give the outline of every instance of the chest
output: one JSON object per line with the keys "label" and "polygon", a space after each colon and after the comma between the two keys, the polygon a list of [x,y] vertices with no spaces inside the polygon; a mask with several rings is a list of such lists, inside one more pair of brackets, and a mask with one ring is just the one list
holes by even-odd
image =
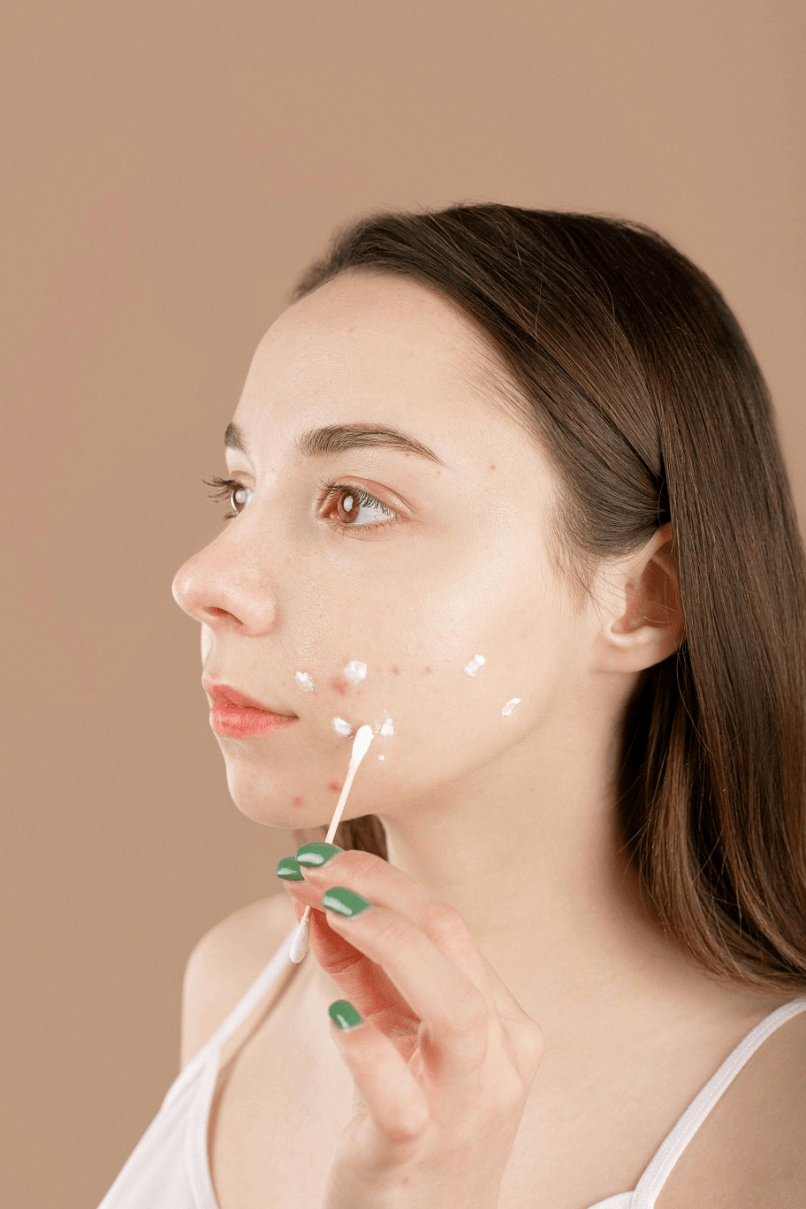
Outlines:
{"label": "chest", "polygon": [[[592,1044],[572,1055],[547,1052],[539,1071],[512,1151],[498,1209],[585,1209],[610,1196],[633,1189],[658,1148],[684,1110],[727,1054],[723,1046],[609,1048]],[[267,1022],[222,1067],[209,1118],[208,1139],[211,1173],[221,1209],[321,1209],[323,1191],[343,1129],[354,1114],[353,1081],[329,1035],[325,1014],[301,996],[284,999]],[[745,1098],[724,1096],[705,1122],[658,1197],[657,1209],[690,1209],[692,1192],[704,1185],[720,1190],[736,1186],[737,1155],[756,1144],[753,1102],[759,1091],[747,1077],[741,1090]]]}

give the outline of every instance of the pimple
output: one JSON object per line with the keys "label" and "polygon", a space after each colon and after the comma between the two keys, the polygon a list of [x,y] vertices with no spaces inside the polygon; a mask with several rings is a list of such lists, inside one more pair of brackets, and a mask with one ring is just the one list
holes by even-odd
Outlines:
{"label": "pimple", "polygon": [[392,673],[396,675],[400,675],[400,670],[398,666],[393,665],[391,669]]}
{"label": "pimple", "polygon": [[330,681],[330,686],[333,690],[335,692],[340,695],[345,695],[347,691],[347,683],[343,676],[335,676]]}
{"label": "pimple", "polygon": [[333,792],[340,793],[343,786],[337,782],[332,779],[328,784],[328,789]]}
{"label": "pimple", "polygon": [[426,667],[425,670],[426,673],[432,673],[432,670],[434,670],[430,667]]}
{"label": "pimple", "polygon": [[491,464],[489,468],[493,472],[496,468],[495,464]]}
{"label": "pimple", "polygon": [[304,800],[303,797],[298,795],[292,798],[292,804],[297,807],[302,805]]}

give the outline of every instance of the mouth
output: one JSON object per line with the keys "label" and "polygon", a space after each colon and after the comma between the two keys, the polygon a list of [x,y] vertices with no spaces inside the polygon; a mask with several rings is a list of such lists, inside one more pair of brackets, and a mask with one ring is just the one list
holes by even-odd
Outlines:
{"label": "mouth", "polygon": [[213,698],[214,702],[218,702],[241,709],[253,710],[283,718],[297,718],[295,714],[285,712],[280,708],[253,698],[226,684],[209,682],[202,679],[202,685],[205,691]]}

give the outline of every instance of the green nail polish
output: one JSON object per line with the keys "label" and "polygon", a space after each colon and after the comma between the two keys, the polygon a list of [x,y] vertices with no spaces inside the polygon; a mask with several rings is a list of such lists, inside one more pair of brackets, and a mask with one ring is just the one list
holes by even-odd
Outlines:
{"label": "green nail polish", "polygon": [[345,887],[337,886],[329,888],[324,894],[322,902],[324,907],[344,917],[353,917],[372,907],[372,903],[359,894]]}
{"label": "green nail polish", "polygon": [[304,843],[297,851],[295,856],[300,865],[308,867],[321,867],[327,863],[344,850],[337,845],[321,842]]}
{"label": "green nail polish", "polygon": [[339,1000],[330,1005],[328,1011],[331,1018],[338,1027],[343,1030],[350,1029],[364,1022],[363,1018],[349,1002],[345,1000]]}
{"label": "green nail polish", "polygon": [[276,876],[285,880],[292,881],[304,881],[304,877],[300,870],[299,864],[294,857],[283,857],[278,862],[276,868]]}

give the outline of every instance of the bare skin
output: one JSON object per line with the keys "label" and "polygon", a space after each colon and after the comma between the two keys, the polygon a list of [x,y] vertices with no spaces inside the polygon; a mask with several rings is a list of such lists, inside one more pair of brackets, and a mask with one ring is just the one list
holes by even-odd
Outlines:
{"label": "bare skin", "polygon": [[[218,735],[233,801],[248,818],[277,828],[306,828],[328,823],[348,765],[350,740],[333,731],[334,716],[357,726],[392,717],[394,734],[376,738],[353,786],[344,816],[380,815],[387,833],[390,863],[462,913],[479,950],[546,1037],[546,1051],[502,1191],[501,1209],[578,1209],[632,1186],[668,1128],[740,1037],[771,1008],[793,996],[758,996],[716,983],[663,936],[619,845],[614,813],[614,765],[619,721],[640,673],[674,653],[684,634],[668,525],[633,556],[601,568],[596,605],[576,609],[548,561],[544,535],[556,481],[544,455],[502,409],[477,389],[476,333],[448,303],[416,284],[378,275],[346,274],[282,313],[258,346],[234,417],[250,452],[227,449],[228,472],[249,490],[240,515],[176,573],[172,590],[180,606],[200,623],[204,678],[227,683],[299,720],[289,730],[242,740]],[[298,435],[315,427],[362,422],[395,427],[435,450],[440,462],[397,450],[369,446],[329,456],[304,457],[294,448]],[[287,990],[324,1010],[339,993],[308,957],[309,968]],[[253,1076],[269,1072],[289,1038],[266,1028],[246,1048]],[[349,491],[324,501],[321,480],[366,491],[395,515],[364,503],[358,513]],[[351,1084],[336,1073],[338,1055],[323,1031],[321,1056],[340,1102]],[[222,1209],[272,1204],[242,1197],[235,1178],[221,1194]],[[251,1121],[255,1106],[242,1086],[229,1111]],[[366,679],[352,685],[343,670],[353,659],[367,664]],[[620,1137],[634,1139],[624,1151],[612,1143],[613,1104],[619,1105]],[[306,694],[295,680],[298,670],[310,674],[315,690]],[[320,1086],[323,1130],[332,1105]],[[486,661],[470,676],[464,669],[477,653]],[[289,1013],[285,1028],[305,1031],[299,1016]],[[266,1163],[268,1181],[278,1178],[275,1160]],[[300,1101],[300,1129],[312,1109]]]}

